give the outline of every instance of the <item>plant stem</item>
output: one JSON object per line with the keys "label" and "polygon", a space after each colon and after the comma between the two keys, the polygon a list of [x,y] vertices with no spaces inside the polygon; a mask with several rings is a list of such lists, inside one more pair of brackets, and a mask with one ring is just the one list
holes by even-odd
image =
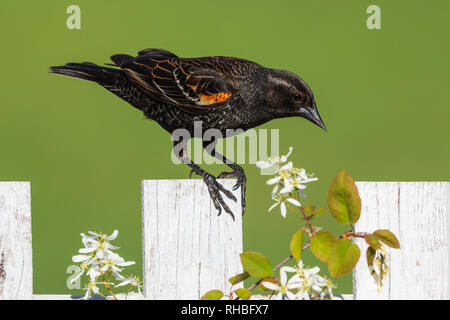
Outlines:
{"label": "plant stem", "polygon": [[112,291],[109,285],[106,281],[106,280],[103,272],[102,274],[102,278],[105,285],[105,286],[110,294],[111,294],[114,299],[114,300],[118,300],[117,298]]}
{"label": "plant stem", "polygon": [[363,238],[369,233],[365,232],[358,232],[360,233],[355,232],[352,230],[346,232],[339,237],[339,239],[344,238],[352,238],[350,237],[359,238]]}
{"label": "plant stem", "polygon": [[[307,224],[309,229],[311,233],[311,235],[313,235],[315,234],[314,230],[312,226],[311,218],[307,216],[306,215],[304,211],[300,208],[298,208],[303,216],[304,219],[306,224]],[[296,195],[297,201],[301,202],[300,201],[300,195],[299,191]]]}
{"label": "plant stem", "polygon": [[125,300],[127,300],[128,295],[133,287],[133,285],[130,285],[129,289],[127,291],[125,296]]}

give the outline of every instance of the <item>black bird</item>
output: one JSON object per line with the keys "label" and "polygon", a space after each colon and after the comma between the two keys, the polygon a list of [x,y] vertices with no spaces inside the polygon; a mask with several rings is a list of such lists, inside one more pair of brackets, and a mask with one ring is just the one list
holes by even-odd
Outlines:
{"label": "black bird", "polygon": [[[297,75],[288,71],[266,68],[256,63],[239,58],[225,57],[180,58],[176,55],[164,49],[146,49],[139,52],[137,57],[123,54],[112,55],[111,59],[115,68],[100,66],[90,62],[78,63],[69,63],[63,66],[49,67],[55,73],[96,82],[143,112],[146,117],[156,121],[162,127],[170,133],[177,129],[186,129],[194,138],[194,123],[201,122],[202,130],[217,129],[225,137],[250,129],[276,118],[291,117],[302,117],[326,130],[317,109],[312,91],[306,83]],[[236,202],[233,194],[215,180],[220,178],[233,177],[237,178],[237,183],[233,189],[241,188],[243,213],[246,207],[245,199],[246,177],[242,168],[224,157],[212,148],[204,148],[212,143],[203,140],[204,149],[213,156],[225,162],[233,171],[224,172],[215,177],[202,169],[190,160],[184,150],[188,141],[182,141],[183,149],[173,147],[175,155],[190,167],[191,171],[201,176],[206,184],[215,207],[220,214],[223,209],[234,218],[233,214],[224,201],[221,192]]]}

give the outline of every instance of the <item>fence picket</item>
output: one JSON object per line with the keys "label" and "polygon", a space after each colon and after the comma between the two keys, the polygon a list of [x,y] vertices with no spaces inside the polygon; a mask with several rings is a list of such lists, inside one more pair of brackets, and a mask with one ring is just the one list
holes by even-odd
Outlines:
{"label": "fence picket", "polygon": [[377,294],[377,288],[368,271],[365,255],[367,244],[361,239],[357,240],[362,249],[361,260],[354,271],[354,295],[356,299],[449,299],[449,280],[450,200],[450,182],[358,182],[357,184],[362,200],[362,212],[361,217],[355,227],[357,231],[374,231],[379,228],[392,230],[400,240],[401,250],[389,249],[390,265],[390,273],[381,292]]}
{"label": "fence picket", "polygon": [[33,283],[32,264],[32,252],[30,186],[30,182],[0,182],[0,300],[19,299],[31,299],[33,294],[32,287]]}
{"label": "fence picket", "polygon": [[[198,179],[187,180],[147,180],[142,183],[143,239],[144,283],[144,291],[147,299],[198,299],[209,290],[215,289],[228,290],[230,285],[226,279],[242,271],[239,255],[242,251],[242,222],[240,202],[240,190],[233,193],[239,201],[235,202],[224,199],[235,214],[236,222],[224,212],[218,216],[210,198],[208,191],[203,181]],[[220,180],[224,187],[230,190],[236,180]]]}

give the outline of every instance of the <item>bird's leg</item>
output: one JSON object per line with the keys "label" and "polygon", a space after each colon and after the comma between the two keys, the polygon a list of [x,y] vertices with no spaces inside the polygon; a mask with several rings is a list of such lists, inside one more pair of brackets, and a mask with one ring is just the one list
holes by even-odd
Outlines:
{"label": "bird's leg", "polygon": [[218,215],[220,215],[222,211],[222,208],[235,220],[234,214],[233,213],[223,199],[221,192],[225,194],[229,198],[236,202],[237,200],[235,196],[229,190],[225,189],[222,185],[218,183],[215,177],[202,169],[197,165],[191,161],[191,160],[188,156],[185,147],[179,153],[174,151],[174,153],[178,159],[190,167],[191,169],[190,176],[193,172],[202,177],[204,181],[208,188],[209,193],[215,207],[218,211]]}
{"label": "bird's leg", "polygon": [[[215,148],[210,151],[208,147],[204,149],[211,155],[222,161],[230,167],[234,171],[228,172],[223,172],[218,175],[217,179],[227,178],[232,177],[237,178],[237,182],[231,189],[236,190],[241,186],[241,196],[242,216],[245,212],[246,208],[246,201],[245,197],[246,187],[246,177],[243,168],[236,164],[219,153],[215,149]],[[206,144],[204,141],[204,146]]]}

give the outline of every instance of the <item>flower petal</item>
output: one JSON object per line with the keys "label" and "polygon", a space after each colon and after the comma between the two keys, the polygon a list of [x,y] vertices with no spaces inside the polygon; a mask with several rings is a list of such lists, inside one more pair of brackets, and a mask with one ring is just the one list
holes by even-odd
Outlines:
{"label": "flower petal", "polygon": [[266,184],[271,185],[277,183],[281,180],[281,176],[277,176],[273,178],[268,180],[266,183]]}
{"label": "flower petal", "polygon": [[293,283],[288,283],[286,286],[289,290],[298,289],[301,287],[302,283],[298,282],[291,282]]}
{"label": "flower petal", "polygon": [[279,290],[280,288],[281,287],[276,284],[268,281],[264,281],[263,280],[262,285],[268,289],[275,290]]}
{"label": "flower petal", "polygon": [[75,263],[81,262],[86,260],[90,257],[86,255],[76,255],[72,257],[72,261]]}
{"label": "flower petal", "polygon": [[280,271],[281,272],[296,272],[296,269],[292,267],[286,266],[285,266],[281,268]]}
{"label": "flower petal", "polygon": [[293,167],[293,165],[292,161],[284,165],[279,169],[282,171],[291,171]]}
{"label": "flower petal", "polygon": [[301,203],[295,199],[292,198],[289,198],[285,200],[287,201],[294,205],[298,207],[301,207]]}
{"label": "flower petal", "polygon": [[130,283],[131,283],[132,280],[130,279],[126,279],[128,280],[123,281],[120,283],[114,286],[117,287],[118,287],[126,285]]}
{"label": "flower petal", "polygon": [[129,266],[135,264],[135,262],[133,261],[127,261],[129,262],[125,262],[117,263],[118,266]]}
{"label": "flower petal", "polygon": [[305,269],[305,273],[309,274],[307,275],[312,275],[317,274],[320,270],[320,268],[316,266],[317,267],[310,268],[306,270]]}
{"label": "flower petal", "polygon": [[280,210],[281,208],[281,213],[284,218],[286,217],[286,206],[284,202],[281,202],[281,206]]}
{"label": "flower petal", "polygon": [[269,212],[278,205],[281,203],[277,202],[271,206],[268,210],[268,212]]}
{"label": "flower petal", "polygon": [[95,251],[96,249],[96,247],[88,247],[86,248],[82,248],[77,251],[80,253],[91,253]]}
{"label": "flower petal", "polygon": [[296,298],[294,294],[288,291],[287,290],[286,295],[289,300],[295,300]]}
{"label": "flower petal", "polygon": [[279,187],[278,183],[277,186],[276,184],[272,191],[272,198],[274,198],[274,197],[277,193]]}
{"label": "flower petal", "polygon": [[293,149],[292,145],[289,149],[289,150],[288,154],[281,156],[280,162],[282,163],[286,162],[288,157],[289,157],[293,150]]}
{"label": "flower petal", "polygon": [[110,241],[113,240],[117,238],[119,232],[118,230],[114,230],[112,234],[106,238],[109,242]]}

